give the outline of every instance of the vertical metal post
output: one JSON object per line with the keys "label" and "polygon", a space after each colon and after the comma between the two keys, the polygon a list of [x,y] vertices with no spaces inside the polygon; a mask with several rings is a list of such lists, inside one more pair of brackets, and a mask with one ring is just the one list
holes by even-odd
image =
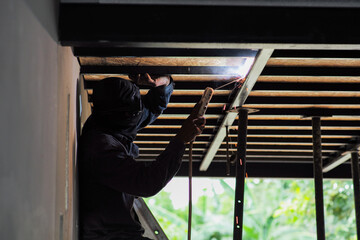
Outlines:
{"label": "vertical metal post", "polygon": [[359,156],[357,152],[353,152],[351,156],[352,156],[352,162],[351,160],[352,166],[352,176],[353,180],[354,196],[355,205],[356,223],[357,235],[357,239],[360,239],[360,186],[359,167]]}
{"label": "vertical metal post", "polygon": [[233,240],[242,240],[243,219],[244,201],[244,195],[246,171],[246,144],[247,136],[248,114],[248,109],[239,109],[238,130],[238,144],[237,149],[236,172],[236,178],[234,212],[234,221]]}
{"label": "vertical metal post", "polygon": [[323,173],[322,169],[323,165],[322,158],[321,135],[321,122],[320,117],[313,117],[312,120],[313,147],[314,171],[315,190],[316,212],[317,236],[317,240],[325,240],[325,231],[324,214],[323,191]]}

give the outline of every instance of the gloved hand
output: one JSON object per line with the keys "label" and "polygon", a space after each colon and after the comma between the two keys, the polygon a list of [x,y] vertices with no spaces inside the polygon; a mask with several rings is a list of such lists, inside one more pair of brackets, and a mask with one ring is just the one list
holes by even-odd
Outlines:
{"label": "gloved hand", "polygon": [[133,81],[138,85],[143,85],[153,87],[165,86],[169,85],[170,81],[170,77],[169,76],[165,76],[155,75],[153,77],[151,76],[147,73],[143,74],[139,74],[129,75],[129,78]]}
{"label": "gloved hand", "polygon": [[205,127],[206,119],[202,116],[198,117],[199,107],[200,109],[200,105],[199,103],[195,105],[195,106],[188,118],[185,120],[182,126],[179,131],[175,137],[176,138],[186,143],[190,142],[195,140],[196,136],[201,134],[201,133]]}

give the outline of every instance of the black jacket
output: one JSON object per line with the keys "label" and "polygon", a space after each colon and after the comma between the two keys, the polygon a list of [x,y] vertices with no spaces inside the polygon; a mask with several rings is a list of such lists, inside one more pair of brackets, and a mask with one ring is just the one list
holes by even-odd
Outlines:
{"label": "black jacket", "polygon": [[[179,169],[185,148],[185,144],[173,138],[163,153],[157,157],[155,161],[149,162],[138,162],[134,159],[138,156],[138,148],[130,139],[123,135],[121,129],[109,129],[98,121],[95,116],[90,116],[85,125],[80,140],[78,153],[79,171],[79,185],[80,231],[81,239],[136,239],[142,235],[144,231],[133,208],[134,197],[147,197],[155,195],[169,182]],[[142,114],[137,126],[137,131],[151,123],[165,109],[170,97],[173,88],[172,84],[166,87],[152,88],[143,100],[144,105]]]}

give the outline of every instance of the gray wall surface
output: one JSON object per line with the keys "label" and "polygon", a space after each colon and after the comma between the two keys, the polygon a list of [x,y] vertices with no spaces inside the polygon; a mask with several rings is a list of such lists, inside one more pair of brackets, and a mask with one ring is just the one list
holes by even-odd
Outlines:
{"label": "gray wall surface", "polygon": [[71,49],[59,46],[57,42],[57,17],[58,1],[40,0],[0,0],[0,9],[0,124],[0,239],[13,240],[30,240],[75,239],[76,231],[75,227],[76,209],[74,181],[75,163],[76,158],[78,82],[79,67],[76,59],[72,54]]}

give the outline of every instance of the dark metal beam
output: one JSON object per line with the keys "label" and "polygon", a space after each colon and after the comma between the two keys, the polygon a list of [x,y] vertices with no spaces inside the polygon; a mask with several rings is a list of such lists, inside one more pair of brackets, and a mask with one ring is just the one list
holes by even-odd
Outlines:
{"label": "dark metal beam", "polygon": [[322,157],[321,134],[321,121],[320,117],[312,117],[313,137],[313,144],[314,166],[314,170],[315,190],[316,212],[317,236],[317,240],[325,240],[325,226],[324,213],[323,190],[323,182],[322,161]]}
{"label": "dark metal beam", "polygon": [[[360,107],[359,109],[337,108],[315,108],[311,107],[307,108],[288,108],[258,108],[262,110],[257,114],[262,115],[303,115],[307,116],[312,115],[324,115],[330,116],[334,115],[347,116],[360,116]],[[176,114],[190,111],[189,108],[184,108],[172,107],[168,108],[164,111],[164,114]],[[206,114],[222,114],[223,110],[221,107],[217,108],[213,108],[209,107]],[[352,97],[353,101],[356,98]]]}
{"label": "dark metal beam", "polygon": [[[285,135],[296,136],[298,135],[303,136],[303,135],[307,136],[311,135],[311,130],[291,130],[261,129],[249,129],[247,134],[256,135]],[[360,135],[360,131],[358,130],[324,130],[322,135],[334,135],[339,136],[343,135],[350,136],[356,136]],[[175,128],[146,128],[141,131],[143,133],[177,133],[178,129],[178,127],[173,127]],[[214,134],[215,128],[205,128],[203,132],[205,134]],[[220,145],[224,138],[220,139],[222,140],[218,140]]]}
{"label": "dark metal beam", "polygon": [[249,97],[246,102],[246,104],[259,104],[263,103],[272,104],[280,104],[284,103],[291,104],[354,104],[354,100],[356,100],[356,99],[348,97],[338,97],[334,98],[330,97],[314,97],[316,96],[308,97],[261,97],[249,96]]}
{"label": "dark metal beam", "polygon": [[238,138],[238,142],[236,159],[235,163],[236,167],[236,181],[235,190],[234,213],[234,217],[233,240],[242,240],[243,224],[244,198],[245,190],[246,166],[246,149],[247,145],[246,141],[247,137],[248,109],[240,109],[239,111]]}
{"label": "dark metal beam", "polygon": [[[252,162],[247,158],[247,171],[249,178],[279,178],[284,179],[288,178],[301,179],[313,179],[313,161],[299,163],[295,162],[264,162]],[[234,168],[231,168],[231,172],[230,176],[226,176],[226,162],[225,161],[221,162],[214,162],[211,164],[206,172],[202,171],[199,171],[200,162],[193,162],[193,177],[235,177],[235,173]],[[343,164],[334,170],[324,174],[324,179],[351,179],[351,164]],[[188,166],[187,162],[183,162],[180,169],[176,175],[184,177],[188,176]]]}
{"label": "dark metal beam", "polygon": [[216,49],[176,48],[140,48],[118,47],[75,47],[73,50],[75,56],[80,57],[84,56],[107,57],[119,57],[123,56],[130,57],[153,57],[157,56],[166,57],[226,57],[255,57],[257,53],[257,50],[247,49]]}
{"label": "dark metal beam", "polygon": [[[293,150],[308,150],[312,149],[312,145],[300,145],[302,144],[296,145],[295,144],[289,145],[276,145],[276,141],[273,145],[262,145],[252,141],[250,146],[249,144],[247,149],[263,149],[265,152],[267,148],[268,149]],[[170,140],[163,140],[167,142],[166,143],[156,144],[150,144],[136,143],[141,149],[152,148],[162,148],[164,149],[167,145],[169,141]],[[339,146],[323,146],[324,151],[325,150],[329,150],[338,151]],[[196,148],[201,148],[206,149],[208,144],[206,143],[202,143],[204,144],[196,144]],[[221,147],[219,148],[224,149],[226,148],[226,144],[222,143]],[[248,144],[249,142],[249,137],[248,139]],[[290,142],[285,142],[288,143],[292,143]],[[150,140],[146,140],[144,141],[148,141]]]}
{"label": "dark metal beam", "polygon": [[360,138],[358,137],[357,137],[343,147],[340,151],[326,159],[325,162],[326,163],[323,168],[323,172],[328,172],[342,164],[347,161],[351,158],[351,153],[358,150],[360,146]]}
{"label": "dark metal beam", "polygon": [[352,152],[351,156],[352,156],[351,164],[352,166],[352,173],[354,192],[354,196],[356,221],[357,237],[359,240],[360,238],[360,178],[359,171],[360,173],[359,164],[359,156],[357,150],[356,152]]}
{"label": "dark metal beam", "polygon": [[[277,83],[271,82],[257,82],[254,87],[253,90],[279,90],[277,91],[285,90],[289,90],[302,91],[306,90],[313,91],[360,91],[360,81],[357,83],[335,83],[337,82],[329,83],[318,83],[290,82],[286,83],[286,82]],[[298,71],[298,75],[303,76],[302,70]],[[177,84],[177,87],[182,88],[181,84]],[[359,102],[360,104],[360,99]]]}
{"label": "dark metal beam", "polygon": [[[283,7],[258,7],[224,6],[191,6],[169,5],[122,5],[100,4],[60,4],[60,17],[59,22],[60,42],[64,45],[80,46],[93,45],[112,46],[116,43],[121,46],[126,42],[136,44],[136,42],[154,42],[223,43],[257,43],[278,44],[279,48],[293,47],[299,44],[321,44],[325,45],[330,44],[354,44],[353,49],[360,41],[360,31],[354,31],[354,26],[360,25],[359,8],[317,8]],[[253,21],[253,19],[266,19],[266,21]],[[350,24],[352,26],[344,28]]]}
{"label": "dark metal beam", "polygon": [[352,50],[282,50],[276,49],[273,54],[272,57],[280,57],[299,58],[360,58],[360,51]]}
{"label": "dark metal beam", "polygon": [[277,67],[273,66],[275,67],[266,67],[260,75],[264,75],[271,76],[269,75],[284,76],[338,76],[360,76],[360,70],[359,68],[331,67]]}
{"label": "dark metal beam", "polygon": [[[248,119],[249,126],[285,126],[283,127],[290,126],[288,127],[297,126],[308,126],[312,123],[308,120],[271,120],[273,119],[266,120]],[[325,120],[322,120],[322,126],[327,126],[334,127],[332,126],[343,127],[360,127],[360,121],[355,121],[333,120],[329,121]],[[175,119],[167,118],[167,115],[162,115],[163,118],[158,118],[152,125],[179,125],[183,123],[181,122],[187,118],[179,119]],[[206,121],[206,125],[216,125],[221,118],[220,114],[218,118],[209,118],[208,114]],[[233,125],[237,125],[237,120],[235,120]],[[234,133],[233,129],[230,133]]]}

